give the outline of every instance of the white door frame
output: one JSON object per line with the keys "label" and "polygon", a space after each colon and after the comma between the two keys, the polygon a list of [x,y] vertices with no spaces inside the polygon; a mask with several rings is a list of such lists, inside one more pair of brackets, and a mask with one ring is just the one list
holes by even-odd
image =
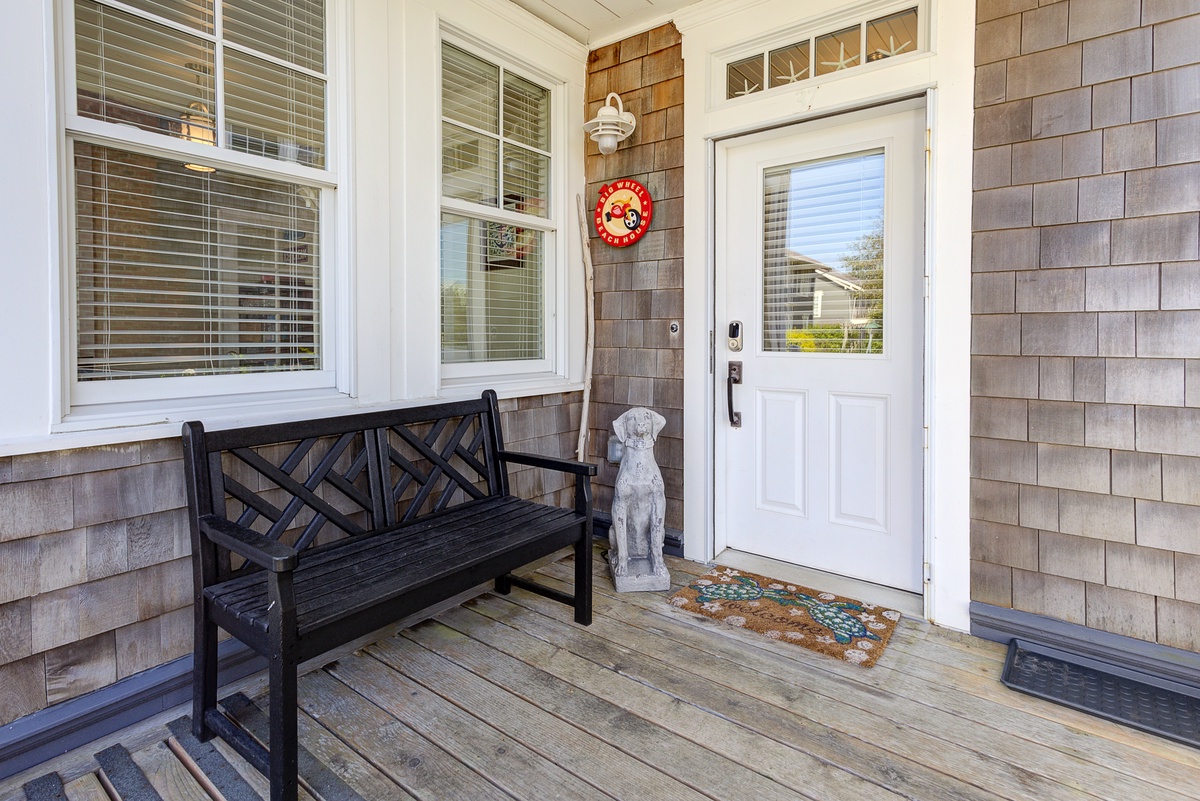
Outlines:
{"label": "white door frame", "polygon": [[930,50],[920,58],[861,76],[839,76],[804,92],[765,92],[727,104],[714,101],[709,90],[712,81],[723,79],[712,54],[788,22],[843,7],[838,0],[818,0],[801,10],[788,0],[760,0],[751,6],[732,0],[676,14],[675,23],[683,35],[684,77],[684,181],[692,190],[684,197],[684,319],[685,455],[684,552],[690,560],[711,561],[714,547],[713,514],[713,424],[716,405],[712,372],[714,325],[714,141],[925,93],[931,152],[927,165],[926,240],[925,381],[925,423],[928,433],[924,462],[925,554],[930,567],[925,589],[925,613],[935,623],[964,631],[969,628],[970,581],[969,488],[971,177],[973,150],[974,3],[930,0]]}

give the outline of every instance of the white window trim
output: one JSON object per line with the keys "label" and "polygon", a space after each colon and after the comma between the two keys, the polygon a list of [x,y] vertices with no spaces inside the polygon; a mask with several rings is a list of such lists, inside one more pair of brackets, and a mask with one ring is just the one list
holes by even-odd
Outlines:
{"label": "white window trim", "polygon": [[[437,352],[439,387],[442,394],[465,395],[487,387],[540,387],[559,390],[568,377],[566,310],[568,301],[565,273],[569,238],[564,231],[569,215],[566,162],[571,156],[567,138],[569,123],[567,81],[520,60],[491,44],[443,22],[438,47],[439,56],[436,62],[437,112],[436,150],[438,159],[436,195],[440,212],[444,210],[476,218],[512,223],[546,232],[544,249],[543,302],[544,356],[535,360],[447,363],[441,361],[441,311],[439,302],[436,314],[438,338]],[[443,196],[441,184],[441,45],[443,41],[491,62],[550,91],[550,153],[549,200],[546,217],[542,218],[519,214],[502,208],[493,209]],[[440,287],[440,248],[439,244],[438,283]]]}
{"label": "white window trim", "polygon": [[[125,125],[78,115],[76,102],[75,0],[57,0],[57,105],[59,148],[59,239],[62,256],[55,310],[59,338],[52,433],[164,423],[270,404],[312,404],[328,407],[346,406],[354,392],[353,305],[352,194],[345,179],[352,173],[350,110],[344,101],[351,65],[346,0],[326,0],[326,168],[320,169],[158,135]],[[297,182],[320,188],[321,294],[322,370],[307,371],[82,382],[78,380],[74,141],[209,163],[240,174]],[[103,4],[210,41],[216,38],[112,0],[98,0]]]}

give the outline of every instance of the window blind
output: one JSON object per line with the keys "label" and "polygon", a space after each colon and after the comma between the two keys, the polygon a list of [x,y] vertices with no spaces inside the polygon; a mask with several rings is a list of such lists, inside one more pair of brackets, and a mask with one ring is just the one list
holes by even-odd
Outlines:
{"label": "window blind", "polygon": [[[67,125],[74,155],[76,377],[82,381],[323,369],[320,188],[270,176],[270,161],[256,177],[221,167],[219,151],[204,164],[138,151],[137,147],[100,146]],[[123,9],[98,0],[74,0],[77,114],[165,134],[163,149],[179,138],[318,168],[326,166],[325,0],[123,0]]]}
{"label": "window blind", "polygon": [[303,186],[220,171],[196,173],[180,163],[85,143],[75,144],[77,244],[76,265],[78,376],[81,381],[129,378],[317,369],[321,368],[319,218]]}
{"label": "window blind", "polygon": [[550,91],[449,43],[442,43],[442,196],[479,205],[479,215],[445,211],[441,220],[442,362],[447,364],[545,359],[545,242],[548,235],[544,230],[493,218],[496,208],[543,219],[549,217],[550,135]]}
{"label": "window blind", "polygon": [[[202,33],[211,34],[211,5],[183,0],[142,0],[138,7],[197,29],[196,36],[91,0],[76,0],[77,109],[80,115],[137,126],[143,129],[210,144],[217,144],[216,48]],[[325,61],[323,0],[230,0],[222,4],[224,31],[228,40],[248,49],[224,48],[225,134],[221,144],[231,149],[320,168],[325,166],[326,80],[320,73]],[[280,65],[256,53],[282,59],[297,68]]]}
{"label": "window blind", "polygon": [[324,0],[222,0],[224,34],[228,40],[315,72],[325,72],[324,36],[325,26]]}
{"label": "window blind", "polygon": [[[135,126],[142,129],[178,137],[187,135],[183,125],[184,115],[195,114],[210,133],[215,128],[213,67],[214,47],[208,41],[88,0],[79,0],[76,5],[76,64],[78,113],[83,116]],[[193,102],[204,107],[191,108]]]}
{"label": "window blind", "polygon": [[767,170],[764,176],[763,207],[763,269],[764,347],[769,351],[883,352],[883,270],[884,152],[879,150]]}
{"label": "window blind", "polygon": [[544,357],[543,318],[544,232],[455,214],[443,213],[441,221],[442,334],[442,363],[539,359]]}

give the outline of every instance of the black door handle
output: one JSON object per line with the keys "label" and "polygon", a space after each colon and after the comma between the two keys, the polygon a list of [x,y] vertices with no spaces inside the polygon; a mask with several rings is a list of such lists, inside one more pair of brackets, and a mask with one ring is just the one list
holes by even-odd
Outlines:
{"label": "black door handle", "polygon": [[736,411],[734,405],[734,400],[733,385],[742,383],[742,361],[730,361],[728,366],[727,389],[727,407],[730,426],[736,428],[741,428],[742,418],[741,413]]}

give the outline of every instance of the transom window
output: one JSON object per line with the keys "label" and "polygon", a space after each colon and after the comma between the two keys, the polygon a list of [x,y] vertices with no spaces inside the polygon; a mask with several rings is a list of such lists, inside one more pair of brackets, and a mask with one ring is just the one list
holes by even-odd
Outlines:
{"label": "transom window", "polygon": [[[441,82],[442,192],[440,257],[441,297],[441,361],[445,365],[511,362],[513,371],[529,371],[547,359],[548,285],[555,233],[551,203],[551,90],[450,42],[442,42]],[[447,376],[463,375],[450,367]]]}
{"label": "transom window", "polygon": [[[289,373],[312,373],[308,386],[331,384],[324,210],[336,185],[328,165],[328,65],[325,0],[75,0],[72,32],[75,96],[66,121],[73,166],[73,327],[76,400],[93,398],[89,388],[117,380]],[[256,389],[280,388],[260,380]],[[175,394],[200,394],[194,386]]]}
{"label": "transom window", "polygon": [[780,87],[788,86],[816,77],[854,68],[894,56],[916,52],[920,49],[918,18],[918,8],[914,7],[835,30],[804,36],[784,45],[731,61],[726,66],[726,99],[733,99]]}

